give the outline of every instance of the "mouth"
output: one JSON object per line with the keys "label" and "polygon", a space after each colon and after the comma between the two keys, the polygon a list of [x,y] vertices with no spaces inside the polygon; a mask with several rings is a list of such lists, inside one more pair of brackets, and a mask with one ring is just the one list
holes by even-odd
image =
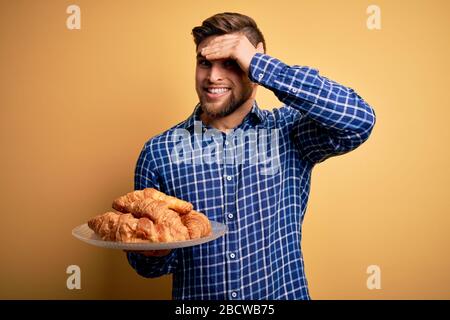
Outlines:
{"label": "mouth", "polygon": [[228,94],[231,90],[229,87],[207,87],[203,89],[207,97],[212,100],[220,98]]}

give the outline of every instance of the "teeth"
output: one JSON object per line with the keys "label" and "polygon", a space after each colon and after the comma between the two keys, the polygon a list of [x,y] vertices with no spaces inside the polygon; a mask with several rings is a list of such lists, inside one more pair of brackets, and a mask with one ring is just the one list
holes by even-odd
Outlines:
{"label": "teeth", "polygon": [[207,91],[211,93],[218,94],[224,93],[225,92],[229,90],[228,88],[208,88]]}

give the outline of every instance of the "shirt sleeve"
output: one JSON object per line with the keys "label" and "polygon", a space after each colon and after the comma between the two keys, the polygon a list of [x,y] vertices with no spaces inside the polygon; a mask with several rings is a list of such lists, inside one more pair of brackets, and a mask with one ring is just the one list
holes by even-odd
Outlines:
{"label": "shirt sleeve", "polygon": [[368,139],[375,124],[375,113],[372,107],[368,104],[352,89],[337,83],[320,75],[317,69],[301,66],[289,66],[277,59],[265,54],[257,53],[252,59],[249,71],[249,77],[252,81],[261,85],[274,92],[278,99],[286,105],[299,111],[301,115],[293,126],[293,136],[303,158],[313,163],[319,163],[330,157],[343,154],[355,149]]}
{"label": "shirt sleeve", "polygon": [[160,185],[158,176],[154,168],[156,168],[153,160],[154,158],[151,153],[148,143],[146,143],[141,151],[136,165],[134,177],[134,190],[141,190],[147,188],[154,188],[160,190]]}
{"label": "shirt sleeve", "polygon": [[127,253],[128,262],[138,274],[142,276],[142,277],[151,278],[159,277],[173,272],[177,263],[177,249],[171,251],[168,255],[160,257],[148,257],[139,253],[131,252]]}
{"label": "shirt sleeve", "polygon": [[[171,273],[175,270],[177,263],[177,258],[178,250],[174,248],[168,255],[160,257],[148,257],[139,253],[133,252],[127,252],[127,258],[129,263],[138,274],[144,277],[150,278],[159,277],[163,275]],[[155,167],[152,160],[153,158],[147,144],[146,143],[139,156],[135,171],[135,190],[141,190],[145,188],[151,188],[160,189],[160,186],[158,176],[154,169]]]}

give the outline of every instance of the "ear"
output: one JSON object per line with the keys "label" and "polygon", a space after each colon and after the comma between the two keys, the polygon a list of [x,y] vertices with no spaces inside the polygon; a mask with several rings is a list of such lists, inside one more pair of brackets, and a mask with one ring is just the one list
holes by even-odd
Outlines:
{"label": "ear", "polygon": [[265,54],[264,53],[264,47],[262,42],[259,42],[256,47],[257,52]]}

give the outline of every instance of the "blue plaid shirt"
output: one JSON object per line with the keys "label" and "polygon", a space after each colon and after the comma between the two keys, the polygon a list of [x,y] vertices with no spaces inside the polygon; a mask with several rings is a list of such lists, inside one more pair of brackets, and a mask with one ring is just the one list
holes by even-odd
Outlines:
{"label": "blue plaid shirt", "polygon": [[[174,161],[173,151],[178,146],[174,134],[178,128],[193,133],[199,128],[204,133],[212,129],[205,126],[199,118],[200,110],[198,105],[188,119],[148,141],[140,154],[135,171],[135,190],[154,187],[168,194],[188,201],[212,220],[226,224],[229,230],[226,235],[211,242],[196,246],[172,250],[166,257],[146,257],[137,253],[128,253],[128,262],[143,277],[158,277],[173,272],[173,289],[172,294],[174,299],[310,299],[301,248],[302,226],[309,195],[311,173],[314,165],[330,157],[344,154],[360,146],[369,136],[375,123],[375,112],[354,90],[319,75],[318,70],[302,66],[289,66],[277,59],[265,54],[257,53],[252,59],[249,72],[250,79],[272,91],[284,105],[271,111],[259,109],[255,102],[250,112],[237,129],[245,131],[253,129],[263,135],[277,129],[277,153],[279,164],[272,172],[263,172],[261,167],[269,165],[247,161],[214,161],[207,163],[198,160],[200,148],[191,154],[193,161]],[[245,139],[238,143],[223,143],[224,157],[234,148],[250,149],[251,139]],[[205,148],[205,141],[197,141],[193,141]]]}

